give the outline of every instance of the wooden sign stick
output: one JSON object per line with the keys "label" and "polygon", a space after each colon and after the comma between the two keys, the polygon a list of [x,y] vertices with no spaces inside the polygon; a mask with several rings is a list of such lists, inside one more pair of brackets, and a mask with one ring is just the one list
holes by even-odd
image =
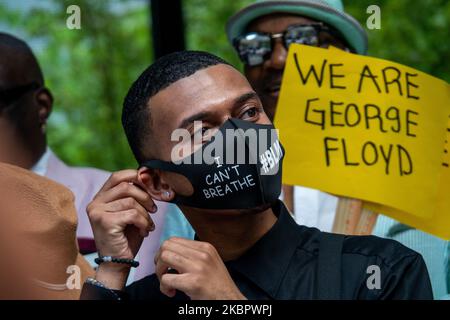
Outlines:
{"label": "wooden sign stick", "polygon": [[363,203],[361,200],[344,197],[339,197],[338,203],[332,232],[341,234],[356,235],[370,235],[376,222],[378,214],[370,210],[363,208]]}

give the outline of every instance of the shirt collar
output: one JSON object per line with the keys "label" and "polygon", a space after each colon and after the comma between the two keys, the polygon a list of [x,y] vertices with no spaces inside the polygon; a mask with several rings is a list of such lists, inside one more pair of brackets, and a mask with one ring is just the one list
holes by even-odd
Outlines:
{"label": "shirt collar", "polygon": [[272,208],[278,219],[272,228],[251,248],[242,256],[235,260],[226,263],[227,267],[242,274],[263,290],[270,296],[275,299],[281,283],[286,273],[292,257],[302,238],[302,234],[298,226],[282,202],[279,199]]}
{"label": "shirt collar", "polygon": [[48,162],[50,155],[51,152],[49,148],[47,147],[45,152],[44,153],[41,157],[30,170],[41,176],[45,176],[47,170]]}

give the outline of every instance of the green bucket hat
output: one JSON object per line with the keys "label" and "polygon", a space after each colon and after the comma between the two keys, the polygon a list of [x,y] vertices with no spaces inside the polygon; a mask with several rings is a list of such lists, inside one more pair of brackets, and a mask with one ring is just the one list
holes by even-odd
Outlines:
{"label": "green bucket hat", "polygon": [[232,44],[235,38],[243,34],[248,24],[257,18],[268,14],[277,13],[287,13],[299,15],[311,18],[325,23],[339,31],[342,36],[352,48],[359,54],[366,54],[368,45],[367,33],[353,17],[344,12],[343,4],[341,0],[286,0],[282,1],[266,0],[259,0],[238,12],[229,19],[226,26],[226,31],[228,39]]}

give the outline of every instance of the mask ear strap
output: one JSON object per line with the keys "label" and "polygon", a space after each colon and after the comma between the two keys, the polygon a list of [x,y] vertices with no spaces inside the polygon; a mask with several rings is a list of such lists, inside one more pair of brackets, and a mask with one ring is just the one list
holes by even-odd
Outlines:
{"label": "mask ear strap", "polygon": [[176,165],[170,162],[162,161],[163,160],[153,159],[155,160],[150,160],[146,161],[141,164],[140,164],[139,168],[146,167],[152,169],[160,169],[166,171],[174,172],[177,173],[182,174],[184,175],[182,171],[182,165]]}
{"label": "mask ear strap", "polygon": [[[149,160],[144,162],[140,164],[139,168],[145,167],[150,169],[160,169],[164,171],[168,171],[178,173],[186,177],[192,185],[191,179],[184,174],[182,169],[183,165],[184,164],[177,165],[171,162],[162,161],[162,160],[155,159],[153,160]],[[176,204],[184,203],[183,202],[184,199],[189,199],[189,197],[182,196],[176,194],[174,198],[170,201],[169,202]]]}

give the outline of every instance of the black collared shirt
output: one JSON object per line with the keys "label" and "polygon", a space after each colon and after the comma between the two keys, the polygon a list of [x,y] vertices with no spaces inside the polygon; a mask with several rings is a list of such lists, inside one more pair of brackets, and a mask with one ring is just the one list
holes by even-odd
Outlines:
{"label": "black collared shirt", "polygon": [[[298,226],[280,200],[272,208],[278,219],[274,226],[249,250],[238,259],[225,264],[236,285],[247,299],[315,299],[317,292],[319,240],[321,233],[318,229]],[[341,275],[341,299],[433,299],[432,290],[427,270],[421,255],[393,240],[384,239],[373,236],[346,236],[342,248],[340,269]],[[160,292],[158,278],[153,274],[134,283],[126,288],[124,292],[119,292],[119,296],[131,299],[169,300],[169,298]],[[117,294],[90,284],[84,284],[81,299],[117,299]],[[374,273],[370,266],[375,266],[379,269],[380,282],[374,287],[370,278]],[[179,292],[173,299],[189,299],[184,293]]]}

